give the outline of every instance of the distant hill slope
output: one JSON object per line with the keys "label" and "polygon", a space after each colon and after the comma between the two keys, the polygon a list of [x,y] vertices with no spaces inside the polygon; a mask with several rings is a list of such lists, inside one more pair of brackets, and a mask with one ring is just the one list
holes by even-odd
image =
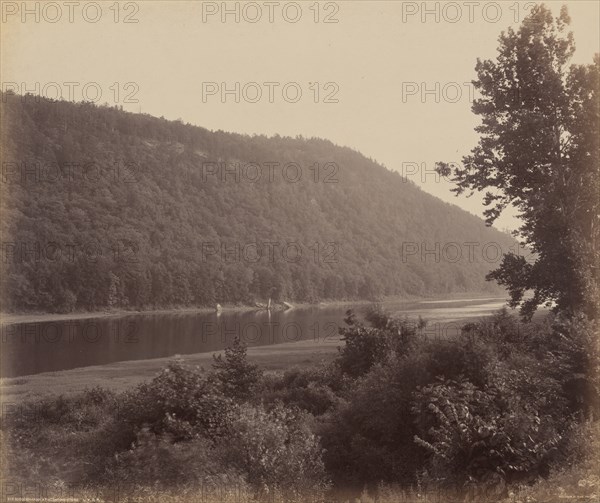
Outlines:
{"label": "distant hill slope", "polygon": [[314,301],[325,299],[371,299],[386,295],[420,295],[499,291],[484,279],[499,248],[507,252],[512,238],[486,226],[479,218],[441,201],[356,151],[319,139],[250,136],[220,132],[112,108],[3,94],[2,236],[3,272],[2,310],[94,310],[109,307],[161,307],[266,300]]}

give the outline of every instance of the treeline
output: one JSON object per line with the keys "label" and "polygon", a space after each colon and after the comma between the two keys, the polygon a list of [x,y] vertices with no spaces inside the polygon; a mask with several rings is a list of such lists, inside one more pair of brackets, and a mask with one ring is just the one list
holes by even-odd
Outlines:
{"label": "treeline", "polygon": [[2,233],[3,311],[60,311],[212,305],[218,303],[250,303],[266,299],[312,302],[324,299],[372,299],[393,295],[424,295],[498,291],[496,286],[483,280],[513,243],[509,236],[486,227],[481,220],[420,190],[416,185],[357,152],[322,139],[252,136],[215,132],[187,124],[85,103],[73,103],[4,93],[2,97]]}

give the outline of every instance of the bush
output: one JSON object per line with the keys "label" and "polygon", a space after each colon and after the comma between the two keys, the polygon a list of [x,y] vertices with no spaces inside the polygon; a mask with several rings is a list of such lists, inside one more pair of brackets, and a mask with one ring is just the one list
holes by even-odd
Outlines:
{"label": "bush", "polygon": [[247,360],[247,347],[241,343],[239,337],[236,336],[231,347],[225,348],[225,358],[220,355],[213,355],[213,366],[215,378],[222,383],[225,394],[237,400],[247,400],[252,396],[262,376],[262,372],[258,366],[250,364]]}
{"label": "bush", "polygon": [[593,417],[597,419],[600,415],[600,346],[598,342],[598,334],[600,334],[600,321],[591,322],[582,316],[575,316],[567,319],[559,317],[551,318],[553,338],[552,346],[547,349],[555,356],[556,363],[550,370],[553,377],[563,383],[563,390],[569,401],[570,410],[576,413],[581,417]]}
{"label": "bush", "polygon": [[16,481],[34,481],[42,485],[51,486],[88,480],[96,475],[103,465],[104,457],[98,454],[98,439],[106,426],[112,422],[114,409],[117,402],[116,395],[100,388],[94,388],[73,396],[51,396],[36,400],[29,401],[7,410],[2,421],[2,448],[4,476]]}
{"label": "bush", "polygon": [[582,424],[574,430],[567,448],[567,456],[564,462],[553,467],[548,478],[539,479],[532,485],[522,484],[510,489],[508,497],[500,503],[545,503],[560,500],[569,500],[581,503],[596,503],[600,496],[600,477],[597,470],[600,465],[600,426],[597,421]]}
{"label": "bush", "polygon": [[[560,378],[565,375],[566,363],[560,363],[571,353],[586,353],[575,349],[577,345],[562,349],[550,340],[555,334],[551,325],[528,324],[524,326],[506,312],[501,312],[492,318],[468,325],[460,336],[451,340],[434,340],[418,336],[418,330],[405,341],[406,352],[393,350],[383,358],[375,357],[373,340],[390,342],[387,317],[378,312],[370,319],[377,326],[366,330],[354,320],[349,324],[356,342],[349,351],[340,353],[339,366],[366,363],[338,404],[321,418],[318,430],[323,440],[326,465],[337,487],[374,488],[379,481],[406,486],[417,483],[424,472],[428,472],[433,487],[459,492],[465,490],[465,484],[480,484],[496,490],[506,482],[513,483],[547,475],[550,465],[560,460],[574,427],[564,385]],[[366,348],[367,357],[359,352],[358,347]],[[539,350],[544,345],[554,351]]]}
{"label": "bush", "polygon": [[247,474],[247,480],[263,494],[274,493],[284,494],[287,498],[302,501],[309,497],[318,497],[328,486],[328,480],[322,460],[322,450],[318,439],[307,426],[307,419],[305,415],[280,405],[268,411],[261,407],[242,405],[232,426],[230,438],[219,446],[229,466],[234,466],[241,472]]}
{"label": "bush", "polygon": [[341,400],[340,395],[344,386],[344,376],[339,373],[337,366],[324,366],[306,369],[295,368],[285,371],[283,375],[276,375],[264,380],[261,398],[267,403],[281,402],[287,406],[297,407],[314,415],[322,415],[336,405]]}
{"label": "bush", "polygon": [[383,362],[392,355],[404,355],[408,353],[417,339],[419,329],[424,326],[424,322],[414,323],[405,318],[395,318],[384,311],[377,305],[367,310],[366,319],[372,326],[367,327],[357,321],[352,309],[347,311],[345,321],[348,327],[340,327],[339,332],[345,342],[344,347],[340,348],[340,353],[337,362],[342,372],[354,378],[364,375],[375,365]]}
{"label": "bush", "polygon": [[242,475],[224,465],[221,461],[212,443],[206,439],[200,438],[185,442],[174,443],[169,435],[156,435],[144,427],[137,435],[136,440],[129,450],[116,454],[113,462],[108,469],[108,478],[112,484],[117,484],[121,489],[133,491],[142,487],[157,490],[172,488],[182,488],[187,486],[200,487],[218,485],[222,487],[237,487],[246,485]]}
{"label": "bush", "polygon": [[412,408],[415,415],[419,433],[415,438],[416,442],[431,453],[426,468],[435,486],[453,489],[460,489],[470,486],[478,488],[503,488],[505,483],[533,479],[547,469],[563,436],[548,417],[543,417],[525,401],[511,400],[511,408],[504,407],[502,398],[495,389],[488,388],[481,390],[467,381],[440,380],[436,383],[422,388],[416,393]]}
{"label": "bush", "polygon": [[227,432],[232,419],[231,415],[233,401],[225,395],[220,382],[209,375],[205,375],[198,369],[191,369],[179,363],[172,363],[150,382],[139,385],[134,391],[125,395],[117,419],[119,427],[128,431],[129,435],[128,444],[134,441],[138,432],[145,427],[157,435],[167,434],[172,436],[173,441],[189,440],[200,436],[212,439],[223,435]]}
{"label": "bush", "polygon": [[408,484],[416,482],[416,470],[422,465],[424,455],[413,440],[415,429],[410,407],[413,393],[417,385],[429,383],[432,378],[427,369],[428,354],[419,353],[410,358],[400,356],[390,360],[384,365],[377,365],[364,377],[356,381],[344,400],[333,410],[319,419],[319,431],[325,451],[324,461],[336,487],[360,492],[365,485],[375,487],[380,480]]}

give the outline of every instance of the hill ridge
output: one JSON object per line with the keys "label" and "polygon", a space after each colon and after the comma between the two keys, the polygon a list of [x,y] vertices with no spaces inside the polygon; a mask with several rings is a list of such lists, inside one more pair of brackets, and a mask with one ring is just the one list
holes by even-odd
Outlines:
{"label": "hill ridge", "polygon": [[348,299],[374,299],[389,295],[430,295],[463,292],[500,292],[498,287],[484,280],[485,274],[497,264],[482,249],[507,251],[514,241],[507,235],[484,225],[482,220],[457,206],[441,201],[355,149],[318,138],[247,135],[219,131],[89,103],[55,102],[40,97],[2,94],[3,120],[2,228],[4,288],[2,295],[2,311],[60,311],[212,305],[217,302],[250,304],[268,298],[305,302]]}

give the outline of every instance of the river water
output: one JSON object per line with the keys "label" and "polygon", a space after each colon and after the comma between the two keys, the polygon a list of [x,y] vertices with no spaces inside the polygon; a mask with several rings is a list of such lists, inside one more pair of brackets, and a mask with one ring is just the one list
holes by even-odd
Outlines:
{"label": "river water", "polygon": [[[149,313],[97,318],[6,324],[1,327],[2,335],[0,370],[1,377],[14,377],[124,361],[160,358],[178,355],[217,351],[229,345],[237,334],[248,345],[266,345],[310,339],[326,340],[339,337],[337,329],[342,325],[346,310],[353,308],[359,316],[369,306],[363,305],[313,306],[273,312],[259,311],[212,313]],[[387,302],[383,304],[386,310],[415,319],[420,316],[428,321],[427,330],[432,336],[449,337],[458,332],[462,323],[488,315],[505,305],[504,298],[476,298],[476,299]]]}

